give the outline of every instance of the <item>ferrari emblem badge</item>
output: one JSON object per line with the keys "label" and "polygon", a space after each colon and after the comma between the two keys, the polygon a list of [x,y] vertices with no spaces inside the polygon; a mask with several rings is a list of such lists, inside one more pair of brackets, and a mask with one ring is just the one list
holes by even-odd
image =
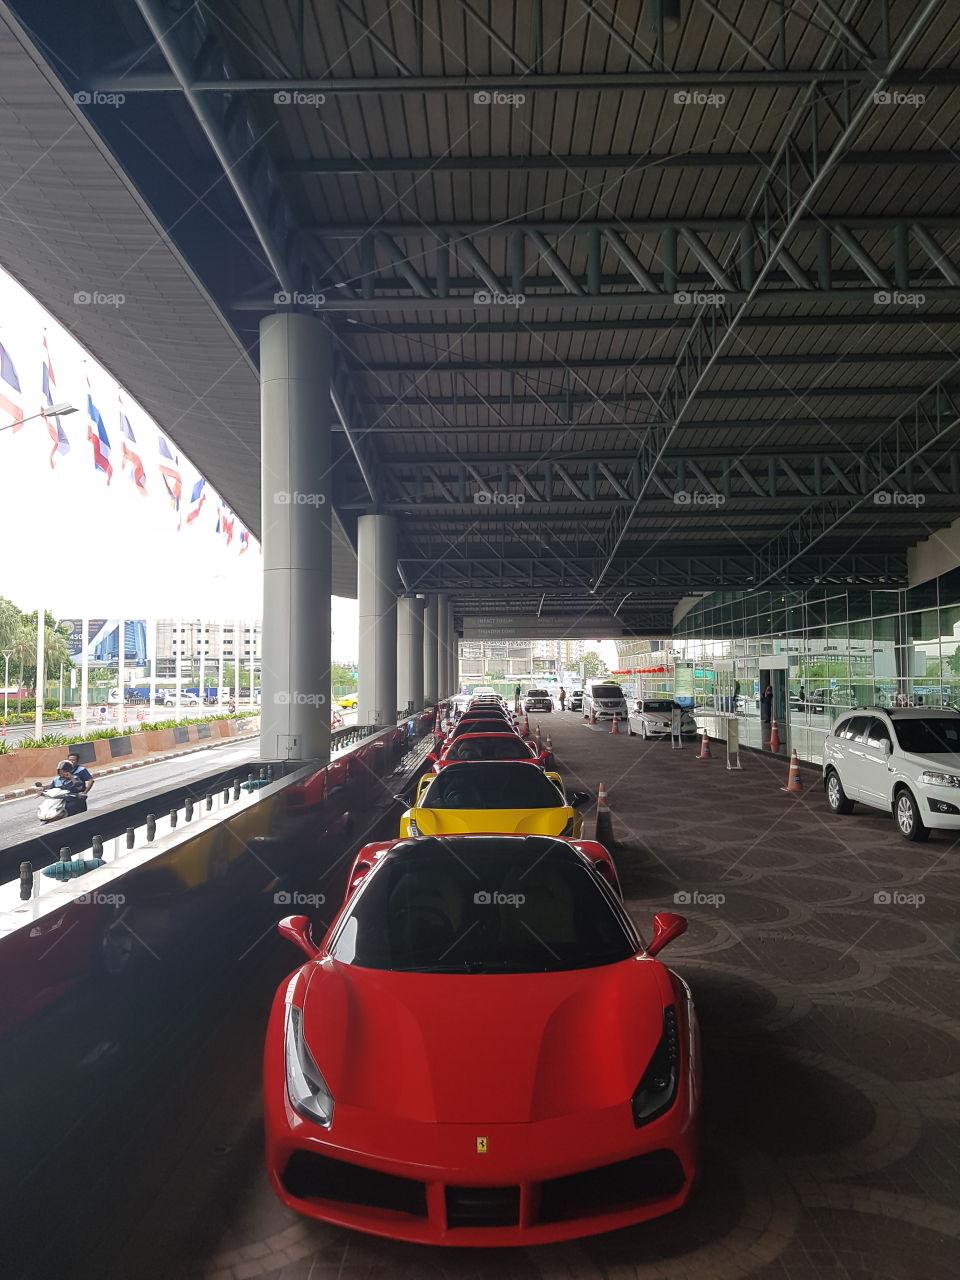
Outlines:
{"label": "ferrari emblem badge", "polygon": [[488,1150],[488,1138],[478,1136],[476,1140],[476,1148],[477,1154],[486,1154]]}

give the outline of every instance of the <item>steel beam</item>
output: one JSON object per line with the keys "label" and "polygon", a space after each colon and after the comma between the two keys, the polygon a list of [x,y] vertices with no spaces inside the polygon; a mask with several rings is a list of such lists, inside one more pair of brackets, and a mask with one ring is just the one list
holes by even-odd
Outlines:
{"label": "steel beam", "polygon": [[[413,173],[476,172],[515,172],[519,165],[526,171],[641,170],[645,168],[712,170],[717,168],[768,169],[774,158],[773,152],[685,152],[681,154],[655,153],[646,154],[506,155],[468,156],[444,154],[420,157],[394,156],[358,157],[354,155],[283,160],[278,164],[282,172],[298,175],[334,176]],[[956,155],[948,150],[899,150],[849,151],[837,163],[845,167],[858,166],[956,166]],[[809,169],[815,160],[811,152],[798,152],[797,159],[799,166]]]}
{"label": "steel beam", "polygon": [[[336,94],[343,96],[382,96],[401,94],[460,94],[482,92],[558,92],[673,93],[679,88],[747,87],[775,92],[786,88],[799,89],[810,87],[858,90],[865,83],[863,66],[848,68],[787,68],[774,71],[714,69],[620,73],[585,72],[530,74],[351,77],[192,77],[186,84],[192,93],[210,95],[291,93],[296,92]],[[185,88],[174,75],[150,72],[124,74],[104,73],[91,84],[98,90],[138,94],[177,93]],[[955,87],[960,83],[960,71],[946,67],[901,68],[881,82],[900,86]]]}
{"label": "steel beam", "polygon": [[467,463],[456,459],[436,459],[428,466],[416,459],[391,464],[387,470],[392,491],[388,501],[399,508],[415,506],[477,507],[512,512],[519,508],[572,502],[607,507],[636,501],[639,496],[652,504],[670,502],[707,514],[729,502],[738,504],[762,498],[762,509],[775,513],[770,504],[788,497],[832,497],[858,502],[882,485],[926,498],[960,495],[960,455],[953,446],[960,441],[960,432],[952,430],[937,436],[935,458],[926,466],[903,460],[903,442],[896,438],[847,450],[821,451],[795,458],[788,447],[782,453],[756,457],[745,451],[701,457],[693,449],[680,458],[663,457],[651,482],[645,485],[637,457],[603,460],[600,464],[579,457],[561,460],[542,459],[524,466],[512,465],[506,455],[494,462]]}
{"label": "steel beam", "polygon": [[[729,555],[673,555],[639,554],[633,558],[629,570],[616,579],[618,591],[658,588],[685,593],[723,589],[756,589],[759,585],[798,586],[830,581],[893,587],[906,584],[906,555],[876,552],[855,552],[838,568],[837,558],[828,554],[802,556],[774,577],[765,576],[763,560],[751,554]],[[484,574],[484,562],[479,558],[444,560],[402,556],[400,562],[410,580],[412,589],[430,591],[438,590],[495,593],[498,589],[508,591],[527,582],[548,593],[556,587],[570,586],[573,571],[589,573],[592,561],[545,561],[541,558],[500,558],[488,561],[490,572]]]}
{"label": "steel beam", "polygon": [[837,157],[850,147],[875,106],[875,94],[889,83],[937,8],[940,0],[928,0],[913,11],[885,65],[872,71],[875,83],[860,95],[850,111],[846,98],[842,103],[842,128],[830,150],[818,156],[818,164],[806,184],[798,186],[791,165],[791,145],[801,136],[821,137],[821,109],[816,94],[806,95],[791,122],[781,148],[782,163],[775,164],[752,205],[752,212],[763,211],[767,233],[762,239],[771,246],[745,299],[739,304],[705,307],[677,360],[674,376],[660,394],[660,403],[668,425],[651,429],[644,442],[643,485],[635,501],[634,511],[625,512],[618,521],[615,512],[604,555],[598,561],[596,581],[600,586],[608,575],[629,528],[634,513],[673,434],[688,415],[715,363],[731,340],[746,309],[755,301],[780,248],[787,245],[836,165]]}

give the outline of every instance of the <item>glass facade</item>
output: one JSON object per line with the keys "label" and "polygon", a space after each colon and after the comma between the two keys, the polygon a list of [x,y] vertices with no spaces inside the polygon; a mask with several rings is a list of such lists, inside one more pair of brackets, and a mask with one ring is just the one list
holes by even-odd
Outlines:
{"label": "glass facade", "polygon": [[772,714],[780,726],[786,726],[801,757],[819,761],[821,737],[847,707],[862,706],[960,705],[960,568],[912,589],[890,589],[825,585],[798,591],[718,592],[704,598],[678,622],[674,634],[675,663],[694,667],[694,704],[705,713],[738,715],[756,723],[756,733],[741,733],[741,740],[757,746],[763,732],[761,694],[769,684],[773,692]]}

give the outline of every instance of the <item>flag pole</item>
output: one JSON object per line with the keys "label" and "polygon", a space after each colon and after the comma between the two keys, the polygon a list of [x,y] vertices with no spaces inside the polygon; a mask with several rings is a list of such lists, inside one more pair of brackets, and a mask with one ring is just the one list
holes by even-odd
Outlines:
{"label": "flag pole", "polygon": [[121,617],[118,621],[118,681],[119,689],[117,717],[117,729],[122,731],[125,721],[125,620]]}
{"label": "flag pole", "polygon": [[43,735],[43,714],[45,679],[45,608],[38,608],[35,692],[35,738],[40,739]]}
{"label": "flag pole", "polygon": [[81,739],[85,738],[87,730],[88,702],[89,688],[89,650],[88,646],[89,628],[89,619],[82,617],[81,622],[82,636],[81,661],[80,734]]}

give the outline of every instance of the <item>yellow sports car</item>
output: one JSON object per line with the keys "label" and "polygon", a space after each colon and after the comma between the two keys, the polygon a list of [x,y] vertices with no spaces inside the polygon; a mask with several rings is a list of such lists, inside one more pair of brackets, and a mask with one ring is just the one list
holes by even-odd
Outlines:
{"label": "yellow sports car", "polygon": [[576,793],[567,801],[559,774],[546,773],[533,761],[471,761],[448,764],[438,775],[426,775],[421,778],[414,806],[403,814],[400,824],[400,837],[488,833],[514,833],[561,836],[578,839],[582,834],[582,815],[576,810],[590,798],[584,793]]}
{"label": "yellow sports car", "polygon": [[344,709],[352,709],[356,707],[358,702],[358,696],[355,692],[351,694],[347,694],[337,698],[337,702],[340,707]]}

